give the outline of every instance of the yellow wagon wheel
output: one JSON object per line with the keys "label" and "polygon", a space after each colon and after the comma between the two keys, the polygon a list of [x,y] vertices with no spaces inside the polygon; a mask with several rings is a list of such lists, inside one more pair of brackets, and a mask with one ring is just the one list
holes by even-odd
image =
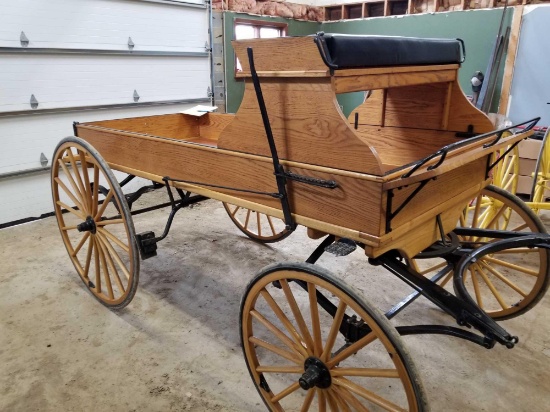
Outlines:
{"label": "yellow wagon wheel", "polygon": [[497,154],[498,157],[505,156],[495,167],[492,172],[492,184],[513,194],[516,194],[519,177],[519,150],[517,144],[508,154],[503,154],[509,149],[507,148],[501,149]]}
{"label": "yellow wagon wheel", "polygon": [[273,243],[284,239],[289,236],[292,232],[287,229],[285,224],[282,219],[249,209],[224,202],[222,202],[225,209],[233,223],[245,234],[252,239],[262,243]]}
{"label": "yellow wagon wheel", "polygon": [[[136,292],[139,274],[139,256],[135,238],[135,232],[130,212],[124,195],[110,168],[93,147],[83,140],[75,137],[68,137],[60,142],[53,155],[51,179],[54,208],[60,232],[70,258],[78,274],[88,289],[102,304],[115,309],[123,308],[130,302]],[[100,186],[104,188],[105,196],[100,194]]]}
{"label": "yellow wagon wheel", "polygon": [[546,132],[543,139],[540,153],[537,160],[533,177],[533,186],[531,192],[530,201],[528,204],[537,215],[540,209],[550,209],[545,204],[546,194],[550,193],[550,145],[548,143],[550,132],[550,126]]}
{"label": "yellow wagon wheel", "polygon": [[[354,410],[423,411],[427,409],[425,395],[418,375],[397,331],[381,313],[359,297],[357,293],[326,271],[313,265],[300,263],[273,265],[263,269],[249,284],[242,300],[240,317],[241,337],[245,359],[254,384],[269,410],[276,411],[298,410],[305,411],[349,411]],[[354,333],[350,332],[347,341],[342,334],[351,327],[355,327]],[[328,301],[333,310],[332,316],[326,309]]]}
{"label": "yellow wagon wheel", "polygon": [[[503,251],[495,254],[485,256],[469,267],[463,279],[467,291],[482,309],[495,319],[500,320],[509,319],[520,315],[531,309],[543,296],[549,286],[550,254],[545,248],[520,248]],[[546,229],[538,217],[517,197],[502,189],[489,185],[469,205],[464,211],[459,223],[459,227],[504,230],[519,232],[531,232],[546,233]],[[416,268],[420,266],[422,274],[430,276],[445,266],[443,259],[431,259],[425,263],[418,259],[413,259],[411,264]],[[479,238],[472,236],[460,236],[459,240],[464,247],[476,248],[483,244],[499,240],[494,238]],[[440,284],[444,286],[454,276],[452,271],[442,279]]]}

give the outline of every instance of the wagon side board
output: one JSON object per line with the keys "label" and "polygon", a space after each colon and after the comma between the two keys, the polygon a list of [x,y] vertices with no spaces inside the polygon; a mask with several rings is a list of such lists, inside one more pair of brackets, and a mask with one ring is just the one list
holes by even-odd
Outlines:
{"label": "wagon side board", "polygon": [[[178,185],[194,192],[256,210],[268,210],[269,214],[282,217],[280,200],[269,196],[226,189],[208,187],[213,185],[257,191],[275,193],[277,189],[271,158],[241,154],[175,140],[104,129],[93,126],[77,125],[78,135],[93,145],[113,168],[162,182],[162,177],[168,176],[174,179],[182,179],[190,183]],[[287,171],[314,178],[337,181],[337,189],[322,188],[294,181],[289,181],[288,188],[291,209],[297,222],[310,226],[330,229],[348,237],[377,244],[380,225],[380,205],[382,197],[382,181],[379,177],[345,172],[287,161],[284,166]]]}

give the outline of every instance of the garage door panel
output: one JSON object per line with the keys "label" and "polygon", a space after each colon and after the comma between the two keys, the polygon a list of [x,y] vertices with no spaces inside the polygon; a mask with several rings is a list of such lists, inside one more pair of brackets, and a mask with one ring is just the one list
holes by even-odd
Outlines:
{"label": "garage door panel", "polygon": [[134,50],[179,51],[204,51],[205,42],[208,41],[208,25],[207,14],[203,8],[194,8],[140,1],[108,0],[80,0],[76,1],[58,0],[21,0],[0,4],[0,47],[21,47],[19,35],[23,30],[30,42],[28,47],[79,48],[118,50],[127,50],[128,36],[135,44]]}
{"label": "garage door panel", "polygon": [[139,102],[148,102],[207,97],[207,90],[210,85],[209,63],[208,59],[195,57],[105,56],[66,56],[53,58],[47,55],[5,55],[2,59],[3,63],[0,67],[0,112],[22,111],[30,109],[30,99],[33,94],[38,101],[40,109],[50,109],[135,102],[132,97],[135,89],[140,97]]}

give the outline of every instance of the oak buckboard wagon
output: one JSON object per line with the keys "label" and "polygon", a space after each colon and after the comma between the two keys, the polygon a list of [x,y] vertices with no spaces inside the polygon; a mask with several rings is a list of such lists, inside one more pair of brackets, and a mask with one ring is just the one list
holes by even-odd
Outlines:
{"label": "oak buckboard wagon", "polygon": [[[75,268],[91,293],[106,306],[120,309],[129,303],[137,288],[140,258],[155,256],[157,243],[166,236],[176,211],[205,197],[220,200],[237,226],[255,240],[270,242],[286,237],[299,225],[306,226],[311,239],[325,238],[305,263],[272,265],[261,270],[248,285],[241,303],[240,326],[245,359],[257,390],[270,410],[427,410],[426,398],[416,371],[399,335],[446,334],[492,348],[496,342],[511,348],[519,341],[495,322],[522,314],[533,307],[547,290],[549,275],[548,238],[539,219],[515,197],[490,185],[491,174],[503,154],[532,133],[537,118],[499,131],[465,98],[456,77],[465,52],[461,40],[318,34],[306,37],[234,41],[234,48],[243,68],[237,75],[246,79],[244,99],[236,115],[208,113],[201,117],[173,114],[75,124],[75,136],[61,140],[55,152],[52,171],[53,198],[61,234]],[[343,256],[360,246],[372,264],[382,265],[416,291],[383,315],[347,285],[314,263],[326,251]],[[153,232],[136,234],[129,207],[142,191],[125,196],[120,188],[136,175],[152,181],[154,187],[166,187],[173,207],[163,235],[156,237]],[[439,325],[391,326],[389,320],[421,294],[454,318],[460,327]],[[335,95],[362,91],[368,97],[345,119]],[[130,175],[119,184],[110,169]],[[452,278],[454,295],[441,286]],[[422,265],[435,259],[441,262],[425,270]],[[430,279],[423,275],[431,270],[436,275]]]}

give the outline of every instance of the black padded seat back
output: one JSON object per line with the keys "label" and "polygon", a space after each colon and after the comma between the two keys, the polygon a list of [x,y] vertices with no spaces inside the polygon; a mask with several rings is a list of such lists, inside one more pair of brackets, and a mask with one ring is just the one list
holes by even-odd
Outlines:
{"label": "black padded seat back", "polygon": [[330,67],[335,69],[352,68],[365,68],[387,66],[405,66],[451,64],[462,63],[464,59],[463,41],[459,39],[445,39],[366,35],[350,35],[318,33],[315,39],[325,63]]}

